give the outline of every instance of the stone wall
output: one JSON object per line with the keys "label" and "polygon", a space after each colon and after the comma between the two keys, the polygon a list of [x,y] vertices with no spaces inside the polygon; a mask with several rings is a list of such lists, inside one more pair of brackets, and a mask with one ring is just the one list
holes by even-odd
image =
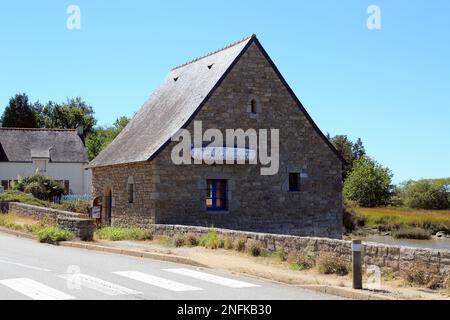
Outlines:
{"label": "stone wall", "polygon": [[[373,265],[377,266],[384,271],[400,272],[405,271],[416,265],[422,266],[433,273],[445,276],[450,275],[450,250],[441,250],[414,248],[410,247],[388,245],[368,242],[363,244],[362,254],[364,266],[367,267]],[[312,237],[303,237],[284,235],[238,231],[234,230],[220,229],[214,229],[223,237],[231,237],[235,239],[243,237],[260,241],[264,247],[270,251],[274,251],[278,248],[283,247],[287,253],[294,251],[302,252],[303,254],[316,257],[323,253],[331,253],[345,258],[351,262],[351,242],[342,240]],[[154,225],[152,229],[155,235],[161,235],[172,237],[180,233],[191,233],[200,237],[206,234],[211,230],[210,228],[174,225]]]}
{"label": "stone wall", "polygon": [[87,214],[76,213],[72,212],[37,206],[14,202],[4,203],[1,206],[3,210],[12,213],[31,217],[38,220],[47,219],[57,224],[61,228],[67,229],[73,232],[79,238],[84,241],[92,241],[94,232],[94,220],[90,219]]}
{"label": "stone wall", "polygon": [[84,214],[54,209],[52,208],[42,207],[20,203],[14,202],[9,202],[8,207],[8,212],[15,213],[32,217],[40,220],[44,218],[50,219],[52,221],[56,222],[58,216],[62,216],[82,218],[88,218],[88,215]]}
{"label": "stone wall", "polygon": [[85,219],[72,217],[62,216],[57,216],[57,223],[60,228],[67,229],[73,232],[79,238],[84,241],[92,241],[94,232],[94,224],[92,219]]}
{"label": "stone wall", "polygon": [[[154,183],[160,177],[154,177],[151,163],[150,162],[95,168],[92,169],[92,194],[96,197],[102,197],[102,223],[106,225],[121,226],[129,226],[148,227],[155,222],[155,190]],[[134,200],[131,204],[128,200],[129,192],[129,182],[134,182]],[[109,217],[109,194],[110,190],[112,195],[111,206],[111,217]]]}

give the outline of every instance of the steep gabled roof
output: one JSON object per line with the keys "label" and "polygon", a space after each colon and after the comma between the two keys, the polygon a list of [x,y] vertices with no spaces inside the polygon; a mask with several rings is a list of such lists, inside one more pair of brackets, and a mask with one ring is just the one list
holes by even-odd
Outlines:
{"label": "steep gabled roof", "polygon": [[22,128],[0,128],[0,162],[31,162],[33,158],[48,158],[53,162],[67,162],[86,163],[87,159],[85,147],[82,140],[76,130],[64,129],[44,129]]}
{"label": "steep gabled roof", "polygon": [[187,126],[196,114],[206,102],[249,46],[254,43],[260,48],[279,76],[314,128],[341,160],[343,160],[341,156],[318,128],[282,77],[270,58],[260,44],[255,34],[216,51],[176,67],[172,69],[153,94],[144,104],[129,123],[107,148],[102,151],[95,159],[90,162],[89,167],[97,167],[145,161],[150,160],[169,142],[171,138],[178,130]]}

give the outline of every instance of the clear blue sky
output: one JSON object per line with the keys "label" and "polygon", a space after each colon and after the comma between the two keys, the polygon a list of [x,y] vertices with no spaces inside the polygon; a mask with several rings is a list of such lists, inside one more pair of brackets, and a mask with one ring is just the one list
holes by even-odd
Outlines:
{"label": "clear blue sky", "polygon": [[[120,115],[132,116],[149,96],[171,67],[251,34],[256,34],[291,86],[321,129],[332,134],[347,134],[351,139],[362,138],[369,154],[393,170],[395,183],[412,178],[450,177],[450,1],[362,0],[330,1],[193,1],[103,1],[83,0],[61,1],[15,1],[0,4],[0,112],[6,106],[10,97],[19,92],[26,92],[32,101],[62,101],[69,97],[80,96],[94,107],[99,124],[110,124]],[[381,30],[370,30],[366,28],[367,8],[372,3],[381,8]],[[72,3],[81,8],[81,30],[66,29],[67,8]]]}

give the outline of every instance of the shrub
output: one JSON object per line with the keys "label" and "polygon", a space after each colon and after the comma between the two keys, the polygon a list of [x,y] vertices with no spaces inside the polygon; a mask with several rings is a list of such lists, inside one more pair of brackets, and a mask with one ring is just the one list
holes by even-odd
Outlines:
{"label": "shrub", "polygon": [[236,251],[242,252],[245,251],[246,247],[246,245],[247,239],[243,237],[239,237],[241,238],[236,239],[234,243],[234,247]]}
{"label": "shrub", "polygon": [[343,224],[345,231],[345,232],[350,233],[354,231],[357,227],[362,227],[364,226],[366,222],[365,217],[357,213],[352,207],[345,205],[343,208]]}
{"label": "shrub", "polygon": [[425,286],[429,283],[432,278],[432,275],[425,267],[417,265],[413,265],[413,266],[404,270],[402,274],[404,278],[408,283],[412,285]]}
{"label": "shrub", "polygon": [[282,245],[281,247],[277,247],[275,251],[272,253],[272,257],[273,257],[280,261],[286,261],[287,257],[287,255],[284,247]]}
{"label": "shrub", "polygon": [[224,248],[230,250],[228,249],[233,249],[233,238],[229,236],[226,236],[224,240]]}
{"label": "shrub", "polygon": [[419,181],[409,181],[403,184],[402,189],[402,195],[405,205],[411,208],[422,209],[446,209],[450,208],[450,204],[445,185],[440,185],[428,180],[421,180]]}
{"label": "shrub", "polygon": [[319,256],[317,260],[317,264],[319,273],[326,274],[336,274],[341,276],[348,275],[350,268],[349,263],[342,257],[337,256],[327,253]]}
{"label": "shrub", "polygon": [[90,201],[79,199],[75,200],[63,201],[61,204],[61,208],[64,210],[79,213],[89,214],[91,205],[90,206]]}
{"label": "shrub", "polygon": [[48,200],[56,196],[60,196],[64,193],[64,189],[62,185],[51,178],[42,175],[38,173],[34,174],[34,175],[26,177],[20,177],[17,183],[14,184],[13,189],[27,193],[31,193],[35,197],[42,200]]}
{"label": "shrub", "polygon": [[200,245],[211,249],[216,249],[220,247],[221,239],[220,239],[216,230],[212,230],[208,231],[208,234],[203,237],[200,242]]}
{"label": "shrub", "polygon": [[177,234],[174,238],[174,244],[176,247],[180,247],[185,245],[186,242],[185,239],[184,235],[180,234]]}
{"label": "shrub", "polygon": [[126,240],[153,240],[153,233],[149,230],[138,228],[131,228],[109,227],[104,227],[96,230],[95,234],[96,234],[97,238],[105,240],[115,241]]}
{"label": "shrub", "polygon": [[70,240],[74,238],[74,234],[71,231],[63,229],[53,226],[48,226],[41,228],[37,229],[35,233],[38,238],[39,242],[53,243],[57,243],[61,241],[65,241]]}
{"label": "shrub", "polygon": [[194,234],[190,233],[189,233],[185,235],[186,244],[189,246],[197,246],[199,244],[199,240],[198,239]]}
{"label": "shrub", "polygon": [[397,239],[417,239],[424,240],[432,238],[430,232],[424,229],[417,227],[413,227],[402,225],[404,226],[400,226],[397,230],[393,230],[391,233],[392,237],[396,238]]}
{"label": "shrub", "polygon": [[251,239],[251,240],[248,241],[247,246],[247,247],[249,254],[255,257],[260,256],[262,252],[262,245],[259,241]]}
{"label": "shrub", "polygon": [[314,258],[299,252],[290,252],[287,257],[287,261],[288,261],[292,269],[297,270],[307,270],[312,268],[315,264]]}

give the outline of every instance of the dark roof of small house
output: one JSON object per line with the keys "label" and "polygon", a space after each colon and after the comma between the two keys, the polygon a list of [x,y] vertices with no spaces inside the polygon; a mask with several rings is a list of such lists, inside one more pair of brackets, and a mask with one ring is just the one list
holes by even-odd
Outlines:
{"label": "dark roof of small house", "polygon": [[31,162],[33,158],[48,158],[53,162],[72,162],[83,163],[87,162],[86,150],[82,140],[76,130],[66,129],[48,129],[26,128],[6,128],[4,127],[0,129],[0,161],[19,162]]}
{"label": "dark roof of small house", "polygon": [[[186,127],[203,105],[213,93],[215,89],[222,81],[253,41],[260,46],[256,36],[252,35],[223,48],[173,68],[155,91],[117,137],[93,160],[89,163],[89,167],[97,167],[145,161],[152,159],[170,140],[173,135],[180,129]],[[341,160],[343,160],[341,156],[317,127],[291,90],[291,93],[298,103],[313,126],[326,141]],[[280,73],[280,78],[284,81]],[[268,56],[269,61],[273,64]]]}

